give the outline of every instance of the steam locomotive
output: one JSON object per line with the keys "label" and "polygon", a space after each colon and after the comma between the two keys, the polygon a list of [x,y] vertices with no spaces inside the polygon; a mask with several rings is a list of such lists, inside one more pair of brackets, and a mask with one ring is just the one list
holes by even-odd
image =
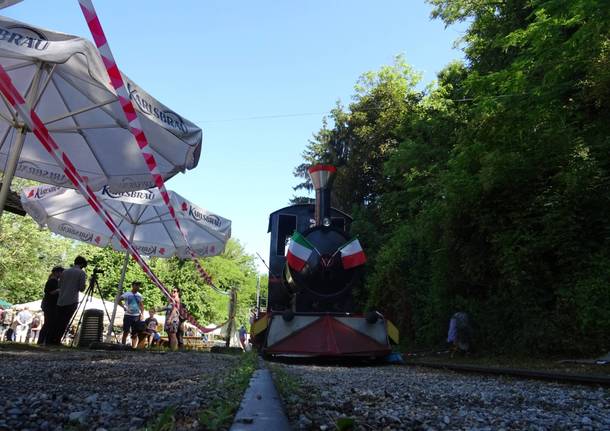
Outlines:
{"label": "steam locomotive", "polygon": [[251,326],[251,340],[263,354],[271,356],[380,357],[389,354],[391,350],[390,342],[398,343],[398,332],[395,326],[379,312],[358,313],[354,311],[352,289],[362,274],[365,255],[357,239],[350,238],[349,230],[352,218],[343,212],[331,207],[331,188],[336,168],[329,165],[315,165],[308,170],[316,193],[315,204],[297,204],[280,209],[269,215],[270,247],[267,311],[259,314]]}

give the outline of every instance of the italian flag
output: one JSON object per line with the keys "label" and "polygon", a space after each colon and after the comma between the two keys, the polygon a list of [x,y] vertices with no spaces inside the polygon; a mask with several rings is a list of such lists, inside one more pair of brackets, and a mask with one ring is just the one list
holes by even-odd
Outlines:
{"label": "italian flag", "polygon": [[349,269],[357,266],[362,265],[366,262],[366,257],[360,244],[357,238],[352,240],[340,248],[341,257],[344,269]]}
{"label": "italian flag", "polygon": [[290,241],[286,257],[289,266],[297,271],[301,271],[307,262],[313,251],[313,246],[299,232],[295,232]]}

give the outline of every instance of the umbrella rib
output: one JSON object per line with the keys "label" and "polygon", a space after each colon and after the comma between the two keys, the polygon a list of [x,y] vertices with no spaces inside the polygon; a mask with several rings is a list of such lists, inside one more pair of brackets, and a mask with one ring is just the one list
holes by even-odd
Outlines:
{"label": "umbrella rib", "polygon": [[47,215],[50,217],[56,217],[66,213],[90,206],[89,205],[86,201],[82,204],[79,204],[75,206],[68,208],[63,208],[57,212],[52,213],[48,212]]}
{"label": "umbrella rib", "polygon": [[[13,127],[16,125],[17,121],[17,117],[16,112],[12,109],[12,105],[7,102],[7,101],[3,94],[1,98],[10,114],[11,114],[12,119],[10,120],[7,119],[7,122]],[[5,118],[4,115],[3,118]]]}
{"label": "umbrella rib", "polygon": [[4,145],[9,134],[10,132],[16,130],[12,127],[7,127],[7,129],[5,133],[0,142],[0,151]]}
{"label": "umbrella rib", "polygon": [[[0,113],[0,117],[8,123],[9,123],[10,128],[14,127],[15,119],[14,117],[9,119],[10,118],[6,117],[3,113]],[[4,98],[1,99],[4,100]],[[9,112],[11,112],[10,109]]]}
{"label": "umbrella rib", "polygon": [[[110,110],[104,106],[100,106],[101,109],[116,123],[118,127],[129,130],[128,124],[125,121],[122,116],[118,117]],[[72,82],[65,77],[64,74],[74,78],[78,80],[83,81],[83,80],[66,71],[60,70],[57,73],[65,82],[69,84],[78,92],[84,97],[90,100],[88,96],[84,93]],[[97,83],[93,84],[88,81],[84,81],[85,83],[89,83],[99,88],[109,92],[107,88],[99,86]],[[110,103],[118,101],[118,97],[113,93],[109,93],[113,96],[113,100]],[[94,103],[96,101],[91,101]]]}
{"label": "umbrella rib", "polygon": [[68,75],[74,79],[82,82],[88,85],[91,85],[97,87],[97,88],[113,94],[113,91],[110,90],[105,86],[97,81],[96,78],[91,75],[91,73],[88,74],[91,79],[92,80],[86,80],[77,75],[74,74],[68,70],[62,70],[61,72],[62,78],[64,74]]}
{"label": "umbrella rib", "polygon": [[158,216],[161,223],[174,247],[176,251],[176,254],[178,254],[178,245],[177,245],[162,219],[162,215],[161,215],[156,207],[153,207],[153,209]]}
{"label": "umbrella rib", "polygon": [[[97,164],[100,170],[103,174],[106,179],[110,178],[109,177],[108,173],[105,168],[100,162],[100,158],[87,138],[84,133],[80,133],[81,136],[86,143],[94,157]],[[71,108],[64,96],[61,92],[55,78],[56,75],[52,77],[53,84],[57,91],[60,98],[64,104],[65,108],[69,111],[71,111]],[[73,115],[72,119],[76,125],[76,126],[80,127],[78,120]]]}
{"label": "umbrella rib", "polygon": [[[48,74],[40,90],[31,106],[34,111],[42,98],[42,96],[46,90],[56,69],[57,65],[58,64],[53,64],[50,71],[48,71]],[[40,67],[42,68],[45,63]]]}
{"label": "umbrella rib", "polygon": [[119,201],[125,211],[125,219],[129,221],[130,224],[137,224],[137,220],[134,220],[130,212],[130,208],[131,210],[135,204],[132,203],[130,207],[128,208],[124,201]]}
{"label": "umbrella rib", "polygon": [[[31,61],[25,61],[27,62],[18,63],[8,66],[3,66],[6,72],[17,70],[33,65],[35,62]],[[20,59],[20,57],[15,56],[7,55],[3,53],[3,58],[16,59]]]}
{"label": "umbrella rib", "polygon": [[121,221],[119,224],[123,222],[123,221],[127,221],[130,225],[131,223],[131,222],[125,215],[121,213],[111,206],[106,205],[105,208],[116,215],[118,217],[122,220]]}
{"label": "umbrella rib", "polygon": [[141,222],[141,224],[153,224],[161,222],[162,217],[163,217],[169,214],[169,210],[163,213],[162,214],[158,212],[158,208],[154,205],[156,216],[153,216]]}
{"label": "umbrella rib", "polygon": [[[44,121],[44,124],[47,125],[60,121],[67,118],[72,117],[104,106],[115,102],[115,100],[110,100],[102,102],[75,111],[71,111],[66,114]],[[103,127],[107,127],[118,128],[116,127],[122,128],[121,126],[113,125],[108,125]],[[54,85],[57,87],[54,81]]]}
{"label": "umbrella rib", "polygon": [[88,126],[78,126],[71,128],[50,128],[52,127],[47,128],[49,132],[56,133],[77,133],[81,131],[87,130],[106,129],[115,129],[118,127],[115,125],[90,125]]}

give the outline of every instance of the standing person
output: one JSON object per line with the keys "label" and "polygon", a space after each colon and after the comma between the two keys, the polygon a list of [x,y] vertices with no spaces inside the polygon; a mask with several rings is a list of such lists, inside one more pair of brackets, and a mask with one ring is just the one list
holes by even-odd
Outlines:
{"label": "standing person", "polygon": [[145,320],[146,328],[146,332],[148,335],[147,339],[149,348],[151,344],[157,331],[158,321],[155,316],[155,309],[151,308],[149,311],[149,317]]}
{"label": "standing person", "polygon": [[44,296],[41,305],[44,314],[43,325],[39,335],[37,343],[41,345],[51,341],[51,329],[56,325],[57,315],[57,303],[59,292],[59,280],[64,269],[60,266],[55,266],[52,269],[44,288]]}
{"label": "standing person", "polygon": [[16,326],[15,335],[17,342],[27,342],[29,337],[30,326],[34,317],[26,305],[17,315],[17,321],[18,325]]}
{"label": "standing person", "polygon": [[164,328],[168,335],[171,350],[178,350],[178,339],[177,335],[180,327],[180,309],[181,305],[180,298],[180,291],[178,287],[175,287],[172,291],[170,304],[164,309],[166,312]]}
{"label": "standing person", "polygon": [[54,344],[59,345],[64,334],[78,306],[78,293],[85,290],[87,278],[84,269],[87,265],[87,260],[81,256],[77,256],[74,261],[74,265],[68,269],[64,270],[59,281],[59,292],[57,302],[57,312],[56,323],[53,328],[51,340],[47,341],[47,344]]}
{"label": "standing person", "polygon": [[37,343],[37,338],[38,340],[40,329],[41,331],[42,323],[40,313],[35,313],[32,321],[30,330],[29,341],[31,343]]}
{"label": "standing person", "polygon": [[11,318],[11,314],[9,314],[10,310],[6,309],[2,309],[0,306],[0,341],[4,340],[4,336],[7,330],[10,326]]}
{"label": "standing person", "polygon": [[469,353],[471,346],[471,332],[470,320],[466,312],[457,312],[451,317],[450,321],[447,340],[451,345],[450,349],[452,358],[456,352],[458,352],[465,354]]}
{"label": "standing person", "polygon": [[[135,323],[140,321],[144,311],[143,298],[139,291],[142,282],[134,281],[131,286],[131,291],[123,293],[120,298],[119,303],[125,310],[125,314],[123,320],[123,327],[122,344],[126,344],[127,336],[135,327]],[[138,340],[136,336],[132,336],[131,343],[134,349],[137,345]],[[121,304],[125,300],[126,305]]]}
{"label": "standing person", "polygon": [[238,332],[239,332],[239,339],[243,350],[245,351],[246,349],[247,332],[245,326],[242,324]]}

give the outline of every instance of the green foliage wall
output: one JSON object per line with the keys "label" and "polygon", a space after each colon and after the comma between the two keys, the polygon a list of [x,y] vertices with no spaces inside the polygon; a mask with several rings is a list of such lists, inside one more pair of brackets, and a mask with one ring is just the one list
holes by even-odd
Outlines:
{"label": "green foliage wall", "polygon": [[[314,162],[334,163],[339,167],[334,204],[354,215],[353,232],[359,235],[369,257],[367,278],[357,294],[361,307],[378,307],[398,324],[409,345],[439,345],[445,338],[449,316],[458,309],[472,314],[479,348],[500,351],[531,351],[588,353],[606,351],[610,348],[610,285],[608,281],[610,186],[610,9],[602,0],[497,1],[431,0],[435,16],[448,24],[467,19],[469,27],[461,42],[468,61],[448,65],[438,76],[437,82],[422,91],[416,87],[418,77],[401,56],[378,72],[366,73],[356,87],[353,102],[346,108],[338,105],[304,153],[304,162],[294,173],[304,179],[307,166]],[[308,188],[306,180],[296,188]]]}

